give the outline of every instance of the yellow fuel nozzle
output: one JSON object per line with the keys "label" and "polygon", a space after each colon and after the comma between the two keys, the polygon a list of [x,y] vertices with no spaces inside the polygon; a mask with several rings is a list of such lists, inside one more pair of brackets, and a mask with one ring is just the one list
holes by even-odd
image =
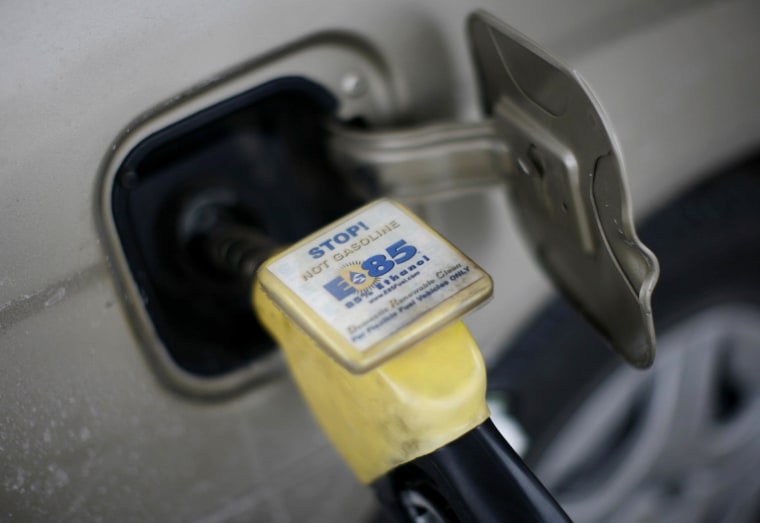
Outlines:
{"label": "yellow fuel nozzle", "polygon": [[296,381],[318,422],[361,482],[372,485],[387,514],[401,520],[460,521],[546,523],[569,523],[569,518],[491,423],[485,400],[486,370],[476,343],[459,318],[492,294],[492,279],[473,262],[400,205],[381,199],[321,230],[262,264],[257,270],[252,301],[261,321],[280,344]]}
{"label": "yellow fuel nozzle", "polygon": [[403,207],[389,200],[379,200],[328,226],[263,263],[258,271],[253,293],[254,307],[261,321],[282,348],[296,382],[322,428],[362,483],[369,483],[395,467],[436,450],[481,424],[489,416],[485,400],[486,371],[477,345],[459,318],[488,298],[492,292],[492,280],[483,270]]}

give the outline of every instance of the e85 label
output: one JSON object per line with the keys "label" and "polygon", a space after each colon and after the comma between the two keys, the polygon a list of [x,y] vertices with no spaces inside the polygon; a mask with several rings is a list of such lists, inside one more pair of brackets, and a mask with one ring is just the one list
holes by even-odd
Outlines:
{"label": "e85 label", "polygon": [[[316,337],[336,332],[350,347],[347,351],[365,351],[391,337],[402,329],[409,328],[440,305],[459,296],[463,303],[475,296],[471,291],[464,294],[463,290],[482,280],[481,291],[490,290],[486,275],[465,256],[401,206],[388,200],[380,200],[315,233],[284,252],[263,268],[260,275],[262,286],[272,291],[273,299],[283,292],[282,307],[295,317],[309,334]],[[285,285],[284,289],[268,282],[270,274]],[[434,321],[434,316],[427,316],[427,322]],[[446,307],[449,312],[456,308]]]}
{"label": "e85 label", "polygon": [[419,251],[416,247],[407,243],[407,241],[402,239],[387,247],[384,254],[376,254],[359,263],[350,264],[343,268],[340,275],[322,286],[340,302],[355,293],[369,290],[375,283],[377,279],[387,274],[398,265],[412,260]]}

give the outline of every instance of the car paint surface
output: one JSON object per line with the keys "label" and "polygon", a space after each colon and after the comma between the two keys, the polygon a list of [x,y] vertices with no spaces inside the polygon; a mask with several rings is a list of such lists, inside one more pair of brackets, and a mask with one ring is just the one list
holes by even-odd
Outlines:
{"label": "car paint surface", "polygon": [[[738,158],[760,143],[760,66],[758,62],[760,6],[754,1],[696,2],[519,1],[476,3],[461,1],[316,2],[170,1],[158,3],[81,2],[6,2],[0,8],[0,233],[0,521],[84,520],[101,521],[358,521],[372,510],[369,492],[359,486],[317,429],[284,370],[275,377],[222,401],[201,401],[177,394],[158,379],[130,324],[103,239],[99,202],[102,172],[118,135],[134,120],[153,107],[182,107],[180,94],[279,47],[318,33],[335,32],[359,38],[379,54],[387,68],[396,102],[387,116],[389,122],[411,123],[480,117],[477,87],[465,30],[468,14],[481,7],[504,20],[577,69],[598,97],[620,142],[636,209],[642,216],[711,170]],[[493,190],[420,205],[417,212],[493,275],[497,287],[495,301],[468,321],[487,355],[493,355],[548,293],[548,286],[521,247],[502,192]]]}

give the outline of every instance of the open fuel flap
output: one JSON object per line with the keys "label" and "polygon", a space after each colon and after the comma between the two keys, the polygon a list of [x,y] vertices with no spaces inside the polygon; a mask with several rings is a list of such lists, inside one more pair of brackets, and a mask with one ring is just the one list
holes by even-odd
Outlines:
{"label": "open fuel flap", "polygon": [[506,185],[523,234],[536,258],[554,282],[629,364],[643,368],[652,364],[655,353],[655,339],[650,300],[659,272],[657,259],[636,236],[618,145],[588,86],[579,75],[558,62],[526,38],[486,13],[475,13],[469,21],[470,38],[479,73],[484,106],[490,118],[482,122],[434,124],[408,129],[377,132],[335,126],[332,130],[333,159],[368,197],[382,195],[413,201],[489,185]]}
{"label": "open fuel flap", "polygon": [[555,283],[609,341],[625,360],[637,367],[647,367],[654,361],[655,341],[650,299],[658,274],[658,264],[654,255],[641,243],[636,234],[617,145],[591,92],[578,75],[566,68],[518,33],[486,14],[477,14],[471,19],[470,34],[480,74],[485,106],[493,116],[496,134],[508,144],[512,163],[509,176],[509,192],[524,235],[539,262]]}

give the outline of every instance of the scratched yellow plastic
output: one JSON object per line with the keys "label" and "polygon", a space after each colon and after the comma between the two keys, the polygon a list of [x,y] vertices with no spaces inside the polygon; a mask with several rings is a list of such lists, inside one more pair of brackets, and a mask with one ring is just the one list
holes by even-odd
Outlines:
{"label": "scratched yellow plastic", "polygon": [[462,322],[452,324],[378,367],[363,374],[352,374],[332,359],[308,336],[290,321],[273,303],[258,283],[253,292],[254,305],[261,321],[281,346],[295,380],[318,422],[361,482],[369,483],[399,465],[431,452],[454,440],[483,422],[489,415],[485,400],[486,371],[481,354],[473,338]]}

